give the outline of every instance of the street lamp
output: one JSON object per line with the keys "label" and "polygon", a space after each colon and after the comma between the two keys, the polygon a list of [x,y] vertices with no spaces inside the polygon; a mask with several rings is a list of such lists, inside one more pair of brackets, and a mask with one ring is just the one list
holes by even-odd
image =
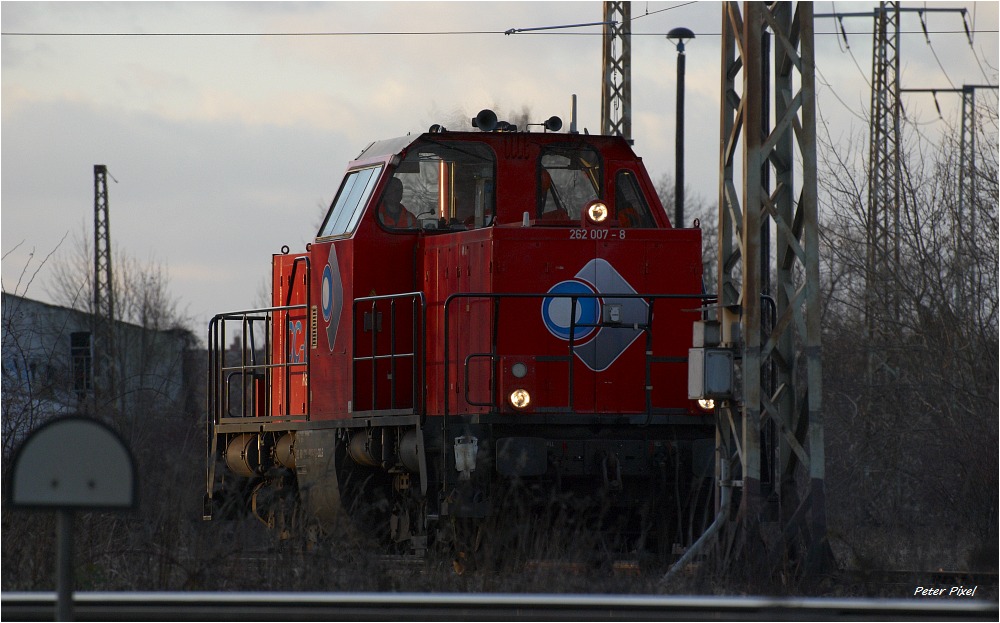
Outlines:
{"label": "street lamp", "polygon": [[695,34],[689,28],[678,27],[668,31],[667,40],[675,40],[678,54],[677,61],[677,93],[676,116],[675,195],[675,212],[674,227],[683,227],[684,219],[684,212],[683,208],[684,200],[683,192],[684,186],[684,92],[685,70],[685,48],[684,44],[686,40],[695,38]]}

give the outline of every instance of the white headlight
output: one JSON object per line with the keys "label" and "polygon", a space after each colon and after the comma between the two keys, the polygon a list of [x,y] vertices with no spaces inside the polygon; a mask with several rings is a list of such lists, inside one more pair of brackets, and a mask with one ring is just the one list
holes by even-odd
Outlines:
{"label": "white headlight", "polygon": [[714,400],[710,399],[699,399],[698,402],[699,407],[706,411],[710,411],[714,410]]}
{"label": "white headlight", "polygon": [[512,405],[513,406],[518,409],[523,409],[527,407],[530,402],[530,395],[525,389],[517,389],[512,392],[509,398]]}
{"label": "white headlight", "polygon": [[601,202],[593,202],[588,208],[588,216],[591,221],[595,223],[600,223],[606,220],[609,214],[608,206]]}

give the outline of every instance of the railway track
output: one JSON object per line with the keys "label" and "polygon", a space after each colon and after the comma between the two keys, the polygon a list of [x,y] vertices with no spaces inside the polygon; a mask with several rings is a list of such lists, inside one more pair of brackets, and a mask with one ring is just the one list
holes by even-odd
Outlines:
{"label": "railway track", "polygon": [[[996,621],[1000,615],[997,602],[973,599],[860,599],[747,597],[708,597],[593,595],[414,593],[259,593],[157,592],[133,593],[83,592],[74,594],[73,617],[79,621],[120,620],[169,621],[223,620],[260,621],[292,620],[495,621],[529,620],[552,621],[609,621],[746,620],[753,621],[820,620]],[[57,595],[46,592],[30,593],[8,592],[1,595],[0,617],[5,621],[32,621],[53,620]]]}

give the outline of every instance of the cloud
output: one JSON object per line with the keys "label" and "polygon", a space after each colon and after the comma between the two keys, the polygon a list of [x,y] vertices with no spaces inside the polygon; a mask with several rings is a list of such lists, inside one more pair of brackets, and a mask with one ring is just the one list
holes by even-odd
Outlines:
{"label": "cloud", "polygon": [[[4,37],[2,41],[2,242],[4,253],[25,241],[3,264],[3,285],[14,282],[31,248],[46,254],[66,232],[79,232],[93,220],[93,164],[104,163],[119,181],[109,188],[114,243],[140,258],[154,257],[170,265],[174,291],[200,316],[252,305],[272,254],[284,244],[300,249],[313,235],[321,205],[329,204],[346,165],[369,141],[425,130],[432,122],[469,130],[468,119],[488,106],[511,118],[527,107],[539,122],[556,113],[569,125],[571,94],[579,95],[579,127],[599,132],[601,41],[594,27],[555,34],[469,34],[332,36]],[[440,32],[491,31],[598,21],[602,18],[600,2],[211,3],[2,3],[0,7],[5,31],[172,33]],[[717,194],[719,127],[719,3],[633,5],[633,33],[632,51],[633,137],[653,180],[673,170],[676,51],[661,34],[678,24],[688,26],[699,34],[687,47],[686,180],[691,193],[711,198]],[[868,105],[870,94],[864,79],[871,65],[870,34],[853,36],[849,53],[830,35],[817,39],[819,107],[837,137],[844,127],[864,128],[854,115]],[[997,35],[980,33],[971,49],[957,20],[958,35],[933,35],[930,47],[918,33],[904,40],[908,75],[946,85],[928,49],[932,46],[956,82],[985,82],[974,52],[996,66]],[[997,3],[975,4],[979,29],[996,27]],[[907,101],[907,115],[935,114],[932,99]],[[958,104],[939,97],[946,114]]]}
{"label": "cloud", "polygon": [[336,190],[345,164],[362,148],[341,134],[312,128],[271,125],[246,125],[235,119],[226,123],[171,120],[133,112],[108,110],[74,102],[48,102],[10,112],[5,109],[2,156],[3,247],[6,251],[25,239],[24,248],[3,262],[4,285],[14,282],[32,246],[44,254],[68,231],[74,233],[88,225],[93,213],[93,164],[106,164],[117,183],[108,180],[112,243],[137,258],[157,257],[168,265],[201,266],[220,277],[214,285],[190,270],[172,271],[173,287],[201,314],[249,304],[261,275],[268,274],[270,255],[286,244],[298,249],[312,236],[319,203],[328,204]]}

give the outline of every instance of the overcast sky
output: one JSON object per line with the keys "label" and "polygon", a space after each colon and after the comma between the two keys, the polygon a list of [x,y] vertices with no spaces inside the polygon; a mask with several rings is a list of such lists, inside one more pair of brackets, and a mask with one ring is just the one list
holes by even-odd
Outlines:
{"label": "overcast sky", "polygon": [[[108,181],[112,245],[140,261],[161,263],[168,271],[172,292],[200,336],[212,314],[255,306],[270,266],[270,256],[286,244],[298,251],[311,239],[347,165],[370,141],[424,131],[435,122],[454,129],[487,106],[512,116],[527,108],[536,122],[557,114],[569,125],[571,94],[578,94],[579,127],[599,132],[601,63],[600,26],[505,36],[505,30],[601,21],[601,2],[208,3],[194,2],[3,2],[0,8],[2,32],[2,179],[0,185],[3,290],[25,294],[21,271],[33,272],[66,235],[56,257],[69,257],[77,240],[93,237],[94,164],[105,164],[117,182]],[[663,35],[676,26],[690,27],[698,37],[687,44],[687,193],[713,206],[717,198],[721,9],[715,2],[632,2],[633,140],[654,180],[674,171],[676,51]],[[903,88],[946,88],[996,82],[998,3],[919,3],[903,7],[969,7],[964,22],[977,31],[970,47],[960,14],[926,13],[928,44],[917,13],[903,14],[901,50]],[[846,18],[847,45],[836,34],[835,20],[816,19],[819,111],[834,138],[867,137],[861,114],[868,107],[872,18]],[[930,138],[945,130],[930,96],[910,95],[905,100],[907,113]],[[51,265],[42,266],[26,296],[50,302]],[[815,12],[870,12],[875,3],[817,2]],[[955,124],[961,98],[941,93],[937,98],[945,120]]]}

